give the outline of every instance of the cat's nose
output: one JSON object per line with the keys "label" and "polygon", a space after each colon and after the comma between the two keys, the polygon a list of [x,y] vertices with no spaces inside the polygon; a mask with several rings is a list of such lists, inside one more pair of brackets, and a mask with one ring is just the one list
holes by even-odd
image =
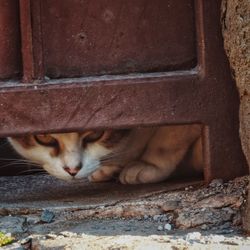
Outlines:
{"label": "cat's nose", "polygon": [[78,166],[74,167],[67,167],[69,166],[64,167],[64,170],[72,176],[73,176],[73,177],[77,175],[77,174],[80,170],[82,168],[82,164],[80,163]]}

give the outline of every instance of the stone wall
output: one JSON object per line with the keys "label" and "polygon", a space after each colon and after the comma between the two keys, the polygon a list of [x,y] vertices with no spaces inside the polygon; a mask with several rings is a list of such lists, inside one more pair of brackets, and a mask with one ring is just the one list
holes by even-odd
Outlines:
{"label": "stone wall", "polygon": [[236,81],[239,92],[241,102],[240,109],[240,134],[242,145],[243,150],[247,159],[247,160],[250,167],[250,0],[222,0],[222,25],[224,40],[224,46],[231,65],[233,75]]}
{"label": "stone wall", "polygon": [[[222,0],[222,24],[224,40],[224,46],[229,59],[232,70],[239,92],[241,104],[240,105],[240,134],[242,147],[247,159],[250,168],[250,0]],[[249,187],[246,208],[244,212],[243,221],[244,229],[250,234],[250,185]]]}

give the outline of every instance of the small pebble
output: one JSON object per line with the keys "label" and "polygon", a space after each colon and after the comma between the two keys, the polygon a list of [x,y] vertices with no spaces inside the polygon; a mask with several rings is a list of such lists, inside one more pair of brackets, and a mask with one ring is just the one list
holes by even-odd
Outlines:
{"label": "small pebble", "polygon": [[149,216],[147,215],[145,215],[143,216],[145,220],[149,218]]}
{"label": "small pebble", "polygon": [[154,221],[158,221],[160,219],[160,215],[154,215],[153,218]]}
{"label": "small pebble", "polygon": [[223,242],[225,239],[226,238],[222,235],[214,235],[211,237],[211,241],[216,243]]}
{"label": "small pebble", "polygon": [[157,229],[159,231],[163,231],[163,226],[159,225]]}
{"label": "small pebble", "polygon": [[52,212],[48,210],[44,210],[40,218],[41,221],[47,223],[51,223],[55,216],[56,215]]}
{"label": "small pebble", "polygon": [[232,227],[231,222],[227,222],[225,223],[219,227],[221,228],[219,229],[230,229]]}
{"label": "small pebble", "polygon": [[204,224],[201,226],[202,231],[203,230],[207,230],[208,228],[208,226]]}
{"label": "small pebble", "polygon": [[77,236],[77,234],[72,232],[66,231],[62,231],[64,232],[60,232],[60,236],[61,235],[65,237],[70,237]]}
{"label": "small pebble", "polygon": [[57,235],[55,234],[49,233],[51,234],[47,234],[46,237],[48,239],[56,239],[57,237]]}
{"label": "small pebble", "polygon": [[214,181],[213,179],[209,185],[211,187],[215,187],[222,186],[224,182],[223,181],[222,179],[214,179]]}
{"label": "small pebble", "polygon": [[126,226],[125,231],[131,231],[131,227],[127,227]]}
{"label": "small pebble", "polygon": [[168,222],[169,220],[169,218],[165,216],[161,218],[160,221],[163,222]]}
{"label": "small pebble", "polygon": [[170,231],[171,229],[172,231],[172,227],[171,224],[167,223],[164,225],[164,230]]}
{"label": "small pebble", "polygon": [[191,232],[193,233],[189,233],[186,235],[186,239],[187,241],[200,240],[201,236],[201,233],[197,232]]}
{"label": "small pebble", "polygon": [[21,245],[26,244],[30,242],[31,242],[32,239],[29,237],[25,238],[20,240],[20,244],[23,244]]}
{"label": "small pebble", "polygon": [[189,191],[193,189],[193,186],[188,186],[190,187],[186,187],[185,190],[185,191]]}
{"label": "small pebble", "polygon": [[27,217],[27,220],[26,220],[28,224],[35,224],[39,223],[40,219],[37,217]]}
{"label": "small pebble", "polygon": [[180,207],[180,201],[176,200],[168,200],[170,201],[166,201],[161,207],[162,210],[166,212],[175,210]]}
{"label": "small pebble", "polygon": [[31,249],[32,243],[32,238],[28,237],[23,239],[22,239],[19,241],[21,246],[22,246],[23,249]]}

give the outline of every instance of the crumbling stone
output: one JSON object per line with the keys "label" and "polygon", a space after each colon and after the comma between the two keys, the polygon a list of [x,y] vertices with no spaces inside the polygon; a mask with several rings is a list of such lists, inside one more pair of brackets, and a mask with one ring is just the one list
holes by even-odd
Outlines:
{"label": "crumbling stone", "polygon": [[235,78],[236,82],[239,92],[241,104],[240,105],[240,133],[243,150],[250,166],[250,83],[250,14],[250,4],[249,0],[222,0],[222,23],[224,42],[224,46],[232,69],[232,73]]}

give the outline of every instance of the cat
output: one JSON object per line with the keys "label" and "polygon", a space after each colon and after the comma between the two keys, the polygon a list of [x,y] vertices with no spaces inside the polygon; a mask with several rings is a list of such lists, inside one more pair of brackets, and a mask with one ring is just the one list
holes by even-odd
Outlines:
{"label": "cat", "polygon": [[167,179],[176,169],[179,164],[187,153],[189,149],[192,149],[192,157],[190,157],[193,166],[197,171],[202,171],[201,134],[202,127],[197,124],[192,125],[182,125],[125,129],[90,130],[81,132],[50,134],[29,135],[12,137],[8,138],[9,142],[20,155],[32,161],[41,165],[48,173],[61,179],[68,180],[79,179],[88,177],[91,182],[96,182],[109,181],[117,176],[122,184],[156,183]]}

